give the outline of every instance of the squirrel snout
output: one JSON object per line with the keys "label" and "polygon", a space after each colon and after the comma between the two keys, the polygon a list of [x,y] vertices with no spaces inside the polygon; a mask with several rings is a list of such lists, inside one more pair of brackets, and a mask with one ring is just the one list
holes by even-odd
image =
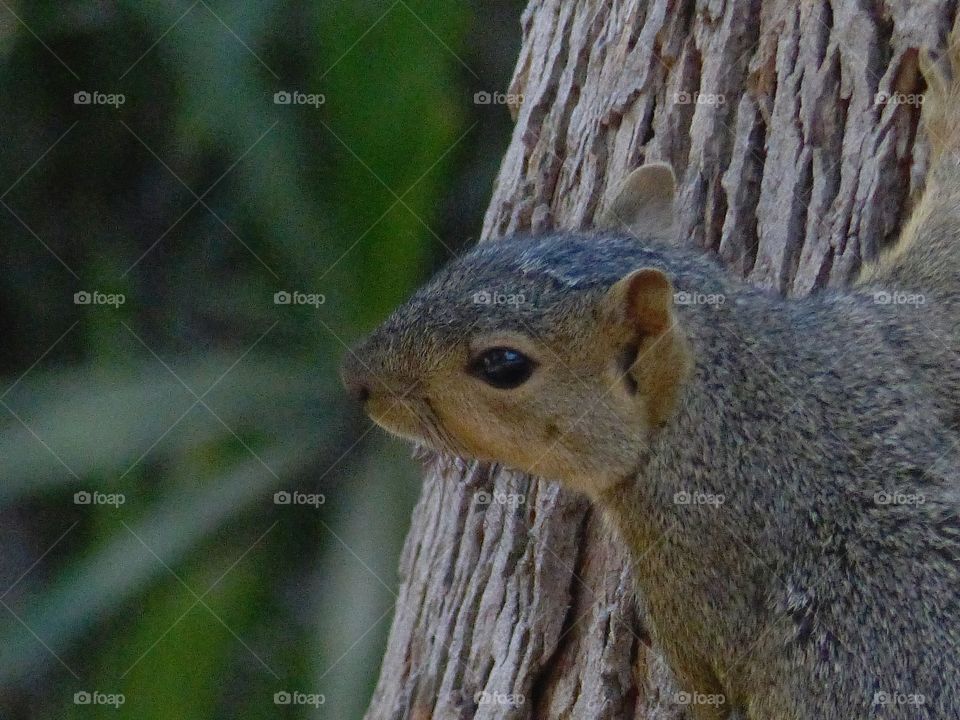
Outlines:
{"label": "squirrel snout", "polygon": [[342,363],[340,373],[342,382],[349,395],[360,403],[366,403],[370,396],[370,384],[367,378],[367,373],[351,351],[344,359]]}

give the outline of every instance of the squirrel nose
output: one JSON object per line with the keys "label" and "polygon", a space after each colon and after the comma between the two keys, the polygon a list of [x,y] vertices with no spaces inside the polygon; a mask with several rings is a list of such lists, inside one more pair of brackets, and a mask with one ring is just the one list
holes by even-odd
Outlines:
{"label": "squirrel nose", "polygon": [[370,398],[370,385],[360,364],[351,352],[343,360],[340,372],[342,382],[347,392],[352,398],[361,403],[365,403]]}

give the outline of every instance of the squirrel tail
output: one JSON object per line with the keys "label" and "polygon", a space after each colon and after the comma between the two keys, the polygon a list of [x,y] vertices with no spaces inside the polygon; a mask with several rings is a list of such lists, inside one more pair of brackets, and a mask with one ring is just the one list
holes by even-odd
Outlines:
{"label": "squirrel tail", "polygon": [[896,245],[876,262],[864,266],[857,284],[950,295],[960,292],[960,15],[948,39],[946,57],[934,59],[927,51],[920,54],[920,66],[927,84],[922,109],[922,118],[930,145],[930,160],[925,189]]}

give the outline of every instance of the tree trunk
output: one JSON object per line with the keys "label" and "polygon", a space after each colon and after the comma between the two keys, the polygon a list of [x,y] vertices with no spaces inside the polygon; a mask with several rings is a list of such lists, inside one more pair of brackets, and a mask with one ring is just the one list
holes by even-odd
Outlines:
{"label": "tree trunk", "polygon": [[[619,180],[645,160],[669,160],[680,179],[677,206],[681,240],[718,254],[732,271],[782,293],[798,294],[851,281],[861,263],[895,238],[926,168],[926,144],[915,141],[920,107],[909,95],[923,90],[917,66],[918,47],[942,48],[955,8],[955,2],[828,0],[649,0],[532,0],[522,19],[524,42],[510,92],[524,96],[483,229],[486,240],[517,231],[588,227]],[[401,586],[388,648],[367,719],[487,718],[660,719],[684,717],[662,660],[650,643],[622,554],[587,501],[552,484],[496,468],[452,462],[430,466],[401,561]]]}

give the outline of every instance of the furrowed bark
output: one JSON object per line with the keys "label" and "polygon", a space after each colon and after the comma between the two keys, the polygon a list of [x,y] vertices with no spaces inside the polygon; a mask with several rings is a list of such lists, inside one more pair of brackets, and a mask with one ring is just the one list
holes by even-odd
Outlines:
{"label": "furrowed bark", "polygon": [[[920,47],[942,48],[957,3],[892,0],[877,3],[776,0],[618,0],[533,0],[522,16],[524,40],[510,92],[524,97],[484,224],[484,242],[517,231],[588,227],[620,179],[643,161],[669,160],[679,179],[678,211],[681,240],[718,254],[731,271],[782,293],[798,295],[851,282],[861,264],[895,239],[925,172],[926,143],[917,133],[920,105],[883,99],[923,91],[916,55]],[[685,717],[665,668],[645,629],[641,600],[633,597],[626,562],[590,503],[552,484],[495,468],[454,463],[429,468],[402,558],[400,596],[379,682],[367,715],[368,720],[403,718],[540,718],[660,720]],[[525,499],[522,503],[485,502],[492,492]]]}

